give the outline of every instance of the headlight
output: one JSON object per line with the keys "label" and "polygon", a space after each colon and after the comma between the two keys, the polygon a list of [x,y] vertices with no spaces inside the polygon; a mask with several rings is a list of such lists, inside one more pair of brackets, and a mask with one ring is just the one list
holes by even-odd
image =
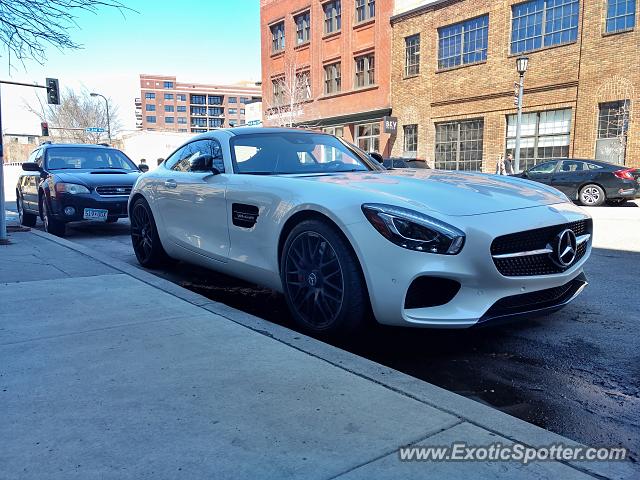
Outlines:
{"label": "headlight", "polygon": [[57,193],[81,194],[86,194],[90,193],[89,189],[82,185],[70,183],[58,183],[54,186]]}
{"label": "headlight", "polygon": [[400,207],[381,204],[363,204],[362,210],[367,219],[380,234],[395,244],[408,249],[439,254],[454,255],[459,253],[464,245],[465,237],[463,232],[452,226],[421,213]]}

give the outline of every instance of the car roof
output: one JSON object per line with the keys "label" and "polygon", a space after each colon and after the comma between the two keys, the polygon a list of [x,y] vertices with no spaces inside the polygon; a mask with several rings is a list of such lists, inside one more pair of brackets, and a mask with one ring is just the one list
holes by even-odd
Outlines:
{"label": "car roof", "polygon": [[251,127],[241,126],[243,127],[222,128],[199,134],[190,139],[189,142],[201,139],[214,139],[223,136],[227,137],[256,134],[267,134],[288,133],[292,132],[302,134],[327,134],[323,132],[315,130],[292,128],[266,127]]}
{"label": "car roof", "polygon": [[[592,163],[597,165],[624,168],[624,165],[617,164],[603,161],[599,160],[582,158],[559,158],[555,159],[551,159],[548,161],[576,161]],[[540,163],[546,163],[545,161]]]}
{"label": "car roof", "polygon": [[67,148],[69,147],[74,148],[80,148],[80,147],[84,148],[105,149],[113,149],[117,150],[117,148],[108,145],[94,144],[84,144],[62,143],[47,143],[40,145],[40,147],[49,148],[58,148],[62,147]]}

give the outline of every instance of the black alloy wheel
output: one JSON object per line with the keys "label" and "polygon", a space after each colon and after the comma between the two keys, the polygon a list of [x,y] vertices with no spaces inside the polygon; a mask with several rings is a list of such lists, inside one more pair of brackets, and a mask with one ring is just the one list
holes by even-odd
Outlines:
{"label": "black alloy wheel", "polygon": [[132,245],[138,262],[144,267],[149,268],[155,268],[164,264],[168,258],[161,244],[157,231],[156,225],[152,213],[148,204],[144,198],[138,198],[132,207],[130,220]]}
{"label": "black alloy wheel", "polygon": [[295,320],[303,329],[312,333],[331,336],[348,333],[362,326],[366,317],[368,303],[366,289],[360,268],[356,258],[345,238],[331,226],[324,222],[316,220],[309,220],[301,223],[291,231],[284,247],[281,263],[281,274],[287,302]]}

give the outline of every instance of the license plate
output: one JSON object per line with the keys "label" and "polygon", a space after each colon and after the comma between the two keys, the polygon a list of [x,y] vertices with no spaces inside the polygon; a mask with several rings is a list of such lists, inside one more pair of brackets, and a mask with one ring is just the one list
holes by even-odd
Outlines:
{"label": "license plate", "polygon": [[83,218],[89,220],[107,221],[108,210],[104,209],[97,209],[85,208]]}

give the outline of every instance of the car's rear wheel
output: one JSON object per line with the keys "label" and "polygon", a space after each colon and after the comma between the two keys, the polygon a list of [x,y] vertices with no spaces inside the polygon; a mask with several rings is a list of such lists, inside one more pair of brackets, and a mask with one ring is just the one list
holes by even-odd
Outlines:
{"label": "car's rear wheel", "polygon": [[25,226],[32,227],[36,225],[37,219],[37,215],[30,213],[24,211],[24,207],[23,200],[19,194],[18,194],[16,202],[17,208],[20,224]]}
{"label": "car's rear wheel", "polygon": [[295,321],[304,331],[319,335],[335,337],[351,333],[364,325],[368,309],[367,290],[358,261],[346,239],[332,226],[325,222],[317,220],[306,220],[297,225],[288,236],[282,252],[281,263],[281,275],[286,301]]}
{"label": "car's rear wheel", "polygon": [[43,198],[41,202],[41,215],[43,220],[44,226],[44,230],[49,233],[56,236],[64,236],[66,232],[66,226],[64,222],[59,221],[52,217],[46,198]]}
{"label": "car's rear wheel", "polygon": [[603,204],[606,200],[606,196],[604,190],[598,185],[590,184],[583,187],[580,191],[579,197],[580,203],[584,206],[599,206]]}
{"label": "car's rear wheel", "polygon": [[156,268],[165,264],[168,259],[167,255],[163,248],[158,235],[155,221],[152,213],[147,201],[143,198],[139,198],[134,203],[131,209],[130,224],[131,222],[131,236],[133,248],[138,261],[144,268]]}

